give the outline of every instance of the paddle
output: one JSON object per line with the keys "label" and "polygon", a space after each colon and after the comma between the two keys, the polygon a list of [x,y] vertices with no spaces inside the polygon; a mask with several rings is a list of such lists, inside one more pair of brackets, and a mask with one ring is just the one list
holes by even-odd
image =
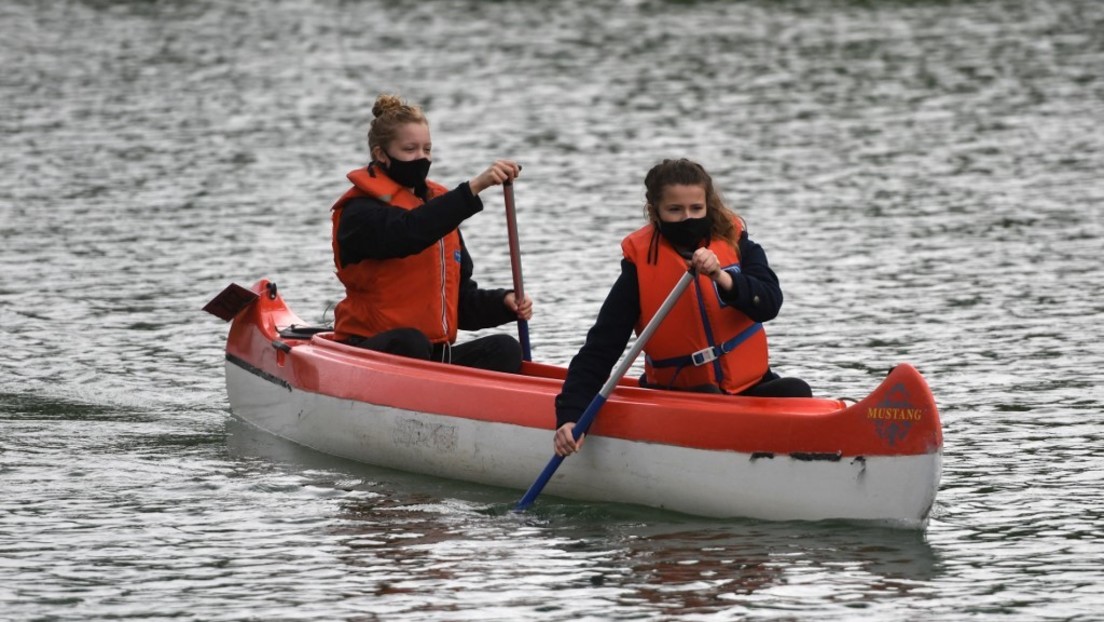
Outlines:
{"label": "paddle", "polygon": [[[507,179],[503,184],[511,261],[515,299],[519,305],[524,299],[520,253],[513,193],[513,180]],[[532,361],[527,321],[519,318],[517,321],[520,341],[523,354],[523,360]]]}
{"label": "paddle", "polygon": [[[617,384],[622,378],[670,310],[695,277],[695,271],[691,268],[684,274],[658,310],[639,335],[633,346],[585,410],[573,429],[573,436],[576,441],[585,433]],[[520,512],[526,510],[535,500],[565,458],[555,454],[536,480],[515,507],[514,511]]]}

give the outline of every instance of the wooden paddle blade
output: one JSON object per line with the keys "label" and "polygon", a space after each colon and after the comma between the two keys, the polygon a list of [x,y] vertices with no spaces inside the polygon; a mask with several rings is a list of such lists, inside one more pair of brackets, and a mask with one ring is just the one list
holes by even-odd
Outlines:
{"label": "wooden paddle blade", "polygon": [[230,321],[242,310],[255,301],[260,296],[251,290],[232,282],[214,298],[204,306],[203,310],[225,321]]}

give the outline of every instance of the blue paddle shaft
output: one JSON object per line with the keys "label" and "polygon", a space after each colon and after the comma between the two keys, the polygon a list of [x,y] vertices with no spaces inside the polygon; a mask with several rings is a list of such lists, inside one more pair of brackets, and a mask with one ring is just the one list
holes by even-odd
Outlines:
{"label": "blue paddle shaft", "polygon": [[518,319],[517,321],[520,341],[522,348],[523,360],[528,361],[532,361],[529,337],[528,323],[527,320]]}
{"label": "blue paddle shaft", "polygon": [[[695,277],[695,272],[692,268],[684,274],[636,340],[633,346],[611,375],[576,423],[572,431],[574,439],[578,441],[586,432],[611,393],[631,366],[650,338]],[[564,459],[555,454],[515,507],[515,511],[523,511],[529,508],[554,474]]]}

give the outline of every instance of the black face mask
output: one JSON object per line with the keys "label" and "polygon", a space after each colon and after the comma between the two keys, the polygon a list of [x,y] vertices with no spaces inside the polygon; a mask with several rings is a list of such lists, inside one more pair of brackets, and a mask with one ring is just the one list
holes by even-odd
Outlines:
{"label": "black face mask", "polygon": [[660,233],[675,246],[690,249],[696,248],[700,242],[708,238],[711,232],[711,221],[707,218],[688,218],[678,222],[659,221],[658,225]]}
{"label": "black face mask", "polygon": [[427,177],[431,164],[430,159],[424,158],[408,161],[401,161],[388,154],[391,163],[383,169],[391,179],[403,186],[424,192]]}

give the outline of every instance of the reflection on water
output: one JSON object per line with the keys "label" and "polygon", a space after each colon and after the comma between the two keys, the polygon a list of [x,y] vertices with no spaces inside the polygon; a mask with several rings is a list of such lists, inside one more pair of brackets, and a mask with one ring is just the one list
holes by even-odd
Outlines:
{"label": "reflection on water", "polygon": [[[750,612],[765,598],[811,611],[824,604],[802,605],[810,585],[826,592],[824,598],[848,606],[877,606],[887,595],[907,596],[940,577],[940,560],[922,533],[850,524],[820,523],[772,523],[705,520],[644,508],[547,500],[535,511],[520,515],[510,512],[516,493],[362,465],[328,457],[265,434],[234,418],[228,426],[229,447],[236,459],[264,459],[256,465],[273,464],[304,479],[303,485],[341,490],[333,516],[324,518],[336,558],[367,579],[375,610],[440,611],[448,602],[463,602],[474,593],[508,593],[524,583],[527,595],[509,598],[515,605],[557,607],[545,600],[579,597],[636,612],[661,611],[669,615]],[[344,474],[340,479],[318,475],[335,469]]]}
{"label": "reflection on water", "polygon": [[895,530],[823,525],[691,525],[681,530],[656,533],[649,529],[634,530],[623,560],[630,566],[636,594],[674,613],[704,612],[734,607],[746,611],[767,597],[777,596],[784,602],[789,597],[804,598],[808,596],[799,586],[813,586],[831,601],[847,605],[866,598],[876,602],[884,591],[907,595],[917,585],[937,578],[937,558],[922,534]]}

